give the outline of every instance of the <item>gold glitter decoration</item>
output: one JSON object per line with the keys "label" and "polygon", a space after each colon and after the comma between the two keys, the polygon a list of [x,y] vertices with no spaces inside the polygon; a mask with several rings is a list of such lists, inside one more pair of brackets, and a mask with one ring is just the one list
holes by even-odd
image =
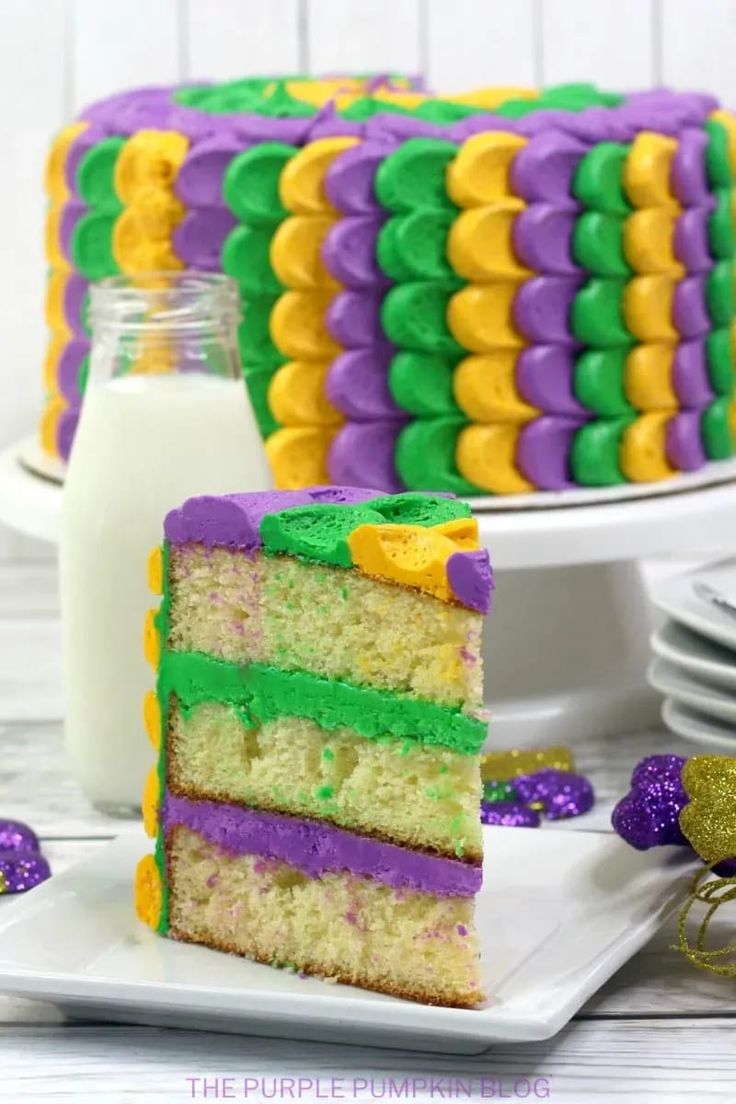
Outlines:
{"label": "gold glitter decoration", "polygon": [[[719,877],[708,880],[711,870],[707,867],[696,875],[691,892],[680,914],[678,926],[679,944],[671,949],[681,951],[691,963],[701,969],[726,977],[736,977],[736,941],[719,948],[709,949],[705,945],[708,927],[716,911],[723,905],[736,900],[736,877]],[[695,904],[702,904],[706,906],[706,913],[698,927],[695,943],[690,943],[687,931],[687,926],[690,913]],[[728,956],[733,956],[729,962]]]}
{"label": "gold glitter decoration", "polygon": [[683,766],[682,783],[691,801],[680,811],[679,821],[681,830],[697,853],[709,864],[736,857],[736,759],[726,756],[699,756],[691,759]]}
{"label": "gold glitter decoration", "polygon": [[569,748],[559,746],[531,750],[527,749],[515,749],[487,754],[481,757],[481,776],[484,781],[505,781],[547,768],[574,772],[574,760]]}
{"label": "gold glitter decoration", "polygon": [[6,893],[7,888],[7,882],[4,875],[0,870],[0,894]]}

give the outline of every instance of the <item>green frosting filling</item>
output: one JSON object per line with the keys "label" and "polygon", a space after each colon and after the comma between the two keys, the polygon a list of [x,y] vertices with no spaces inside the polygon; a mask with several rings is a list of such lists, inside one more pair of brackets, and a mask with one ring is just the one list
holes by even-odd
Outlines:
{"label": "green frosting filling", "polygon": [[429,417],[437,415],[462,415],[454,396],[453,380],[455,360],[407,350],[402,350],[393,357],[389,367],[388,387],[396,403],[406,411],[419,417]]}
{"label": "green frosting filling", "polygon": [[445,182],[445,171],[457,153],[457,144],[443,139],[427,138],[411,138],[401,144],[397,150],[382,161],[377,171],[375,181],[375,192],[379,202],[389,210],[399,214],[413,211],[419,208],[442,209],[456,209],[447,193]]}
{"label": "green frosting filling", "polygon": [[246,726],[255,727],[284,716],[308,718],[329,732],[348,726],[367,739],[410,739],[426,745],[446,747],[461,754],[478,754],[488,731],[486,724],[461,712],[431,702],[320,677],[303,671],[286,671],[258,663],[243,665],[226,662],[201,653],[164,651],[161,659],[158,688],[162,706],[173,693],[184,710],[211,700],[235,706]]}
{"label": "green frosting filling", "polygon": [[449,299],[460,283],[417,281],[397,285],[388,292],[381,307],[381,320],[384,332],[389,340],[398,346],[432,354],[463,355],[465,351],[452,335],[448,327],[446,319]]}
{"label": "green frosting filling", "polygon": [[[162,906],[158,929],[159,933],[164,934],[169,930],[169,889],[166,866],[165,842],[163,824],[159,818],[159,826],[156,838],[154,856],[159,873],[162,889]],[[168,694],[163,691],[161,677],[161,667],[159,666],[156,688],[161,724],[157,769],[159,785],[159,793],[163,795],[166,790],[166,775],[167,771],[166,748],[167,712]],[[170,605],[169,577],[170,547],[168,541],[163,543],[162,552],[163,593],[155,623],[161,642],[168,638]]]}
{"label": "green frosting filling", "polygon": [[347,541],[350,534],[361,525],[380,525],[384,523],[384,517],[368,504],[364,506],[322,504],[311,506],[301,506],[278,512],[266,514],[260,523],[260,533],[266,553],[284,553],[345,568],[354,566]]}

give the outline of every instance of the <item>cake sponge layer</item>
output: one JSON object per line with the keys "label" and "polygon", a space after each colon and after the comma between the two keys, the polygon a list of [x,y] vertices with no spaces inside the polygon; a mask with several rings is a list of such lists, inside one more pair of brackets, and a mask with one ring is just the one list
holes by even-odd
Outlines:
{"label": "cake sponge layer", "polygon": [[210,701],[182,711],[173,697],[168,712],[167,779],[170,790],[193,797],[217,799],[324,820],[394,842],[478,861],[483,853],[479,818],[480,782],[477,758],[398,739],[365,740],[348,727],[327,732],[309,719],[283,716],[253,728],[246,725],[234,707]]}
{"label": "cake sponge layer", "polygon": [[170,933],[175,937],[250,957],[261,962],[283,966],[426,1003],[471,1008],[483,999],[479,973],[477,938],[472,925],[472,898],[438,898],[424,892],[395,889],[370,879],[337,872],[311,878],[286,862],[246,854],[230,855],[189,827],[178,825],[167,831]]}
{"label": "cake sponge layer", "polygon": [[288,556],[238,552],[186,543],[170,548],[168,647],[174,650],[206,653],[234,662],[260,661],[286,670],[303,670],[385,690],[399,690],[430,701],[461,706],[471,714],[482,704],[481,616],[469,610],[341,568],[309,564]]}

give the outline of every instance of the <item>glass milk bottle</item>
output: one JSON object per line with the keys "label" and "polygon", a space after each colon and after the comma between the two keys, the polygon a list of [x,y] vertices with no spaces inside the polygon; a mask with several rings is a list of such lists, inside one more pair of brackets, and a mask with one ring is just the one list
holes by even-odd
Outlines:
{"label": "glass milk bottle", "polygon": [[146,566],[149,550],[161,541],[164,515],[191,495],[267,489],[271,484],[263,447],[243,381],[236,341],[240,302],[236,285],[224,276],[191,272],[112,278],[92,287],[90,312],[93,335],[89,378],[64,490],[60,552],[60,577],[66,706],[66,744],[74,773],[95,807],[112,814],[131,814],[140,806],[141,790],[153,756],[142,722],[142,698],[155,679],[141,652],[145,612],[158,601],[147,588]]}

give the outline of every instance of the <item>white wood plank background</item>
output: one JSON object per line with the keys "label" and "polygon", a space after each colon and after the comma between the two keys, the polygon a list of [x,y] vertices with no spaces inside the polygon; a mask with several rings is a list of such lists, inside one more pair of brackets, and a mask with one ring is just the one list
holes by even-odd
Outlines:
{"label": "white wood plank background", "polygon": [[[0,447],[34,428],[41,403],[40,368],[44,344],[42,309],[44,279],[42,169],[49,136],[83,104],[122,87],[196,77],[231,78],[248,73],[389,69],[424,71],[431,86],[446,91],[477,85],[592,79],[612,87],[627,88],[659,83],[711,89],[729,104],[736,104],[736,0],[266,0],[0,0],[0,133],[3,155],[0,177],[0,333]],[[37,555],[40,548],[0,530],[0,557]]]}

